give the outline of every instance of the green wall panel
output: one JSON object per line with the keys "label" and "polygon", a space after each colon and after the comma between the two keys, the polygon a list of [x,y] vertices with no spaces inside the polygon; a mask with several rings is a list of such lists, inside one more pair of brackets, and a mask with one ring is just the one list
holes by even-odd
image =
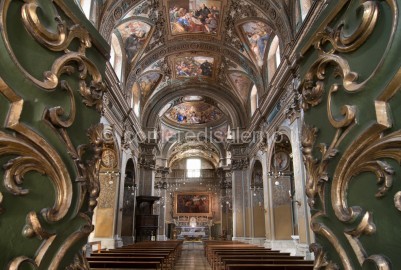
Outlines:
{"label": "green wall panel", "polygon": [[[95,151],[101,151],[101,143],[95,145],[93,139],[101,139],[102,127],[99,123],[102,98],[102,94],[105,88],[102,82],[109,47],[92,26],[82,15],[78,7],[70,1],[7,1],[0,1],[2,13],[1,20],[0,55],[1,59],[0,72],[0,190],[2,197],[0,219],[0,269],[9,269],[11,263],[26,255],[26,259],[18,269],[63,269],[71,264],[81,250],[92,228],[90,219],[93,211],[93,206],[89,206],[89,191],[96,197],[96,181],[91,178],[96,170],[98,161],[94,155]],[[46,31],[51,32],[52,37],[59,36],[56,15],[65,23],[67,37],[75,31],[79,31],[79,37],[91,40],[92,46],[84,48],[82,39],[75,38],[64,46],[51,47],[56,41],[47,37]],[[26,17],[35,16],[39,17],[39,26],[31,22],[24,23],[21,11],[29,5],[36,6]],[[55,85],[45,84],[45,72],[49,72],[60,59],[69,59],[61,64],[53,76]],[[21,112],[18,121],[14,121],[15,125],[7,125],[7,117],[19,115],[16,109],[12,111],[11,103],[21,99]],[[58,107],[62,108],[58,115],[62,124],[49,117],[49,110]],[[50,213],[50,217],[43,213],[44,209],[50,209],[62,205],[59,212]],[[79,72],[82,65],[89,68],[84,81],[80,76]],[[80,85],[85,82],[87,87],[93,84],[97,87],[87,89],[87,94],[80,92]],[[91,126],[99,128],[96,136],[89,138],[88,133]],[[85,146],[87,155],[79,155],[81,146]],[[33,226],[27,219],[29,213],[34,213],[32,218]],[[56,179],[65,179],[62,185],[56,185]],[[27,189],[30,193],[17,195],[22,189]],[[65,81],[72,91],[67,91],[63,86]],[[17,178],[20,173],[23,177],[20,182]],[[9,187],[9,180],[16,188]],[[51,214],[58,218],[52,221]],[[41,263],[33,266],[35,260]],[[19,167],[22,171],[12,171]],[[71,71],[65,73],[65,67]],[[12,148],[13,140],[16,146]]]}
{"label": "green wall panel", "polygon": [[[309,190],[309,199],[316,203],[310,203],[312,216],[312,229],[316,232],[317,247],[315,244],[316,268],[321,269],[336,267],[343,269],[401,269],[401,259],[399,255],[401,248],[401,231],[397,228],[401,220],[400,198],[398,196],[401,186],[399,181],[401,144],[400,121],[400,95],[399,91],[401,76],[397,75],[401,66],[401,43],[399,13],[398,6],[401,1],[331,1],[325,8],[297,49],[302,56],[301,67],[303,103],[305,107],[304,132],[309,126],[318,128],[316,139],[303,133],[304,153],[308,182],[316,185]],[[344,119],[342,108],[346,105],[353,106],[355,110],[355,117],[350,117],[350,122],[335,126],[335,122]],[[346,209],[340,211],[342,205],[361,210],[353,218],[349,218]],[[332,155],[323,156],[321,144],[325,144]],[[374,105],[380,101],[388,107],[385,111]],[[332,86],[338,86],[338,91],[330,95],[329,91]],[[313,67],[323,63],[321,70],[323,76],[319,77],[319,70]],[[348,70],[358,75],[353,81]],[[383,179],[393,179],[385,184]],[[343,197],[336,196],[342,190]],[[330,115],[336,120],[330,122]],[[307,144],[309,138],[313,145]],[[386,140],[391,134],[392,140]],[[322,88],[316,87],[321,82]],[[307,154],[310,146],[311,155]],[[327,112],[330,104],[331,111]],[[380,189],[382,194],[377,196]]]}

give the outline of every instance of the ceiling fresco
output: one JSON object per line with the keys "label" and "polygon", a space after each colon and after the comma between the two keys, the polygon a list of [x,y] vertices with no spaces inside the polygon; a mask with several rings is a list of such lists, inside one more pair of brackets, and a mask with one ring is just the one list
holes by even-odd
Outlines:
{"label": "ceiling fresco", "polygon": [[230,80],[236,90],[238,94],[245,103],[248,99],[249,93],[253,83],[249,77],[243,73],[241,72],[233,72],[229,74],[229,76]]}
{"label": "ceiling fresco", "polygon": [[174,59],[174,65],[175,73],[176,77],[199,77],[199,76],[212,78],[213,74],[213,69],[214,59],[213,57],[199,56],[189,56],[187,57],[178,57]]}
{"label": "ceiling fresco", "polygon": [[160,136],[162,143],[164,143],[168,142],[174,138],[174,137],[178,132],[177,130],[169,127],[163,124],[161,126],[161,132]]}
{"label": "ceiling fresco", "polygon": [[240,25],[240,30],[244,40],[249,49],[252,58],[259,67],[262,67],[264,63],[266,49],[270,36],[272,36],[272,29],[266,24],[262,22],[258,21],[250,21]]}
{"label": "ceiling fresco", "polygon": [[149,72],[151,73],[147,73],[139,78],[138,81],[138,83],[141,89],[141,93],[143,100],[145,100],[149,98],[152,93],[152,92],[156,87],[160,81],[162,77],[160,73],[154,72]]}
{"label": "ceiling fresco", "polygon": [[[247,126],[248,120],[249,94],[254,83],[262,95],[268,89],[267,78],[267,55],[272,38],[276,35],[283,39],[279,44],[288,44],[294,39],[290,26],[280,10],[284,9],[285,1],[247,0],[127,0],[111,2],[101,15],[100,31],[107,41],[114,31],[119,38],[124,60],[122,85],[127,92],[131,90],[134,94],[127,93],[128,97],[133,96],[134,111],[141,116],[140,122],[145,128],[157,124],[158,116],[170,126],[175,128],[180,127],[185,129],[204,125],[216,127],[221,126],[224,120],[230,120],[231,125]],[[181,104],[170,101],[179,97],[200,95],[214,100],[207,103],[203,100],[191,99],[183,99]]]}
{"label": "ceiling fresco", "polygon": [[165,113],[165,117],[174,123],[182,125],[189,125],[204,124],[209,123],[216,122],[222,118],[224,114],[221,110],[210,104],[202,101],[193,101],[189,102],[184,102],[180,104],[176,105],[170,109]]}
{"label": "ceiling fresco", "polygon": [[150,34],[151,30],[151,26],[144,22],[137,20],[133,20],[128,22],[124,23],[117,27],[118,30],[123,40],[124,47],[124,51],[127,58],[127,62],[130,62],[136,59],[137,57],[143,49],[147,42],[149,37],[151,38]]}
{"label": "ceiling fresco", "polygon": [[169,0],[168,2],[170,29],[172,35],[191,33],[198,33],[215,34],[219,31],[222,9],[222,1],[198,0]]}

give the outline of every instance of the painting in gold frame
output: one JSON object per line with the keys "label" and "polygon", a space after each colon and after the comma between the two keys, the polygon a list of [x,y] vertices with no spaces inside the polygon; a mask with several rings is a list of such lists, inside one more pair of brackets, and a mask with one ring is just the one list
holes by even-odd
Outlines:
{"label": "painting in gold frame", "polygon": [[176,192],[174,195],[174,216],[208,216],[208,217],[212,216],[212,212],[211,207],[212,206],[211,201],[212,200],[211,193],[205,192]]}

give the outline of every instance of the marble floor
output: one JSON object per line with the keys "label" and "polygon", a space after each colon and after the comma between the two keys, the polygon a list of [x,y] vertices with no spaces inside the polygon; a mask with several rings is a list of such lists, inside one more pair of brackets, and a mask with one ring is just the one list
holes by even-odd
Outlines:
{"label": "marble floor", "polygon": [[212,270],[204,255],[203,243],[199,242],[184,242],[181,256],[177,262],[174,268],[176,270]]}

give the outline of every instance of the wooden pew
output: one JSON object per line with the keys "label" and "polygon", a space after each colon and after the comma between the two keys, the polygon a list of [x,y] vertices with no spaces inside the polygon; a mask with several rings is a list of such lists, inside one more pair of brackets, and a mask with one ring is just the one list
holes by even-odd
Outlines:
{"label": "wooden pew", "polygon": [[109,250],[103,250],[99,253],[92,253],[87,258],[91,268],[119,268],[142,269],[172,269],[176,258],[179,256],[182,246],[182,241],[164,241],[162,242],[146,242]]}
{"label": "wooden pew", "polygon": [[240,256],[240,257],[248,255],[253,255],[270,256],[289,257],[291,253],[279,253],[278,251],[264,250],[247,250],[243,249],[245,250],[233,250],[217,251],[212,254],[210,263],[212,267],[212,269],[215,269],[219,263],[221,257],[229,255]]}
{"label": "wooden pew", "polygon": [[237,258],[223,258],[222,261],[222,265],[221,269],[226,270],[227,270],[227,265],[229,265],[236,264],[234,265],[243,264],[281,264],[290,265],[288,264],[295,265],[304,265],[313,266],[314,262],[313,261],[309,261],[296,259],[292,259],[291,257],[278,258],[267,258],[259,259],[256,261],[252,258],[242,258],[235,257]]}
{"label": "wooden pew", "polygon": [[157,261],[89,261],[89,266],[90,264],[91,269],[96,268],[117,268],[136,269],[153,269],[157,270],[162,269],[161,267],[161,263]]}
{"label": "wooden pew", "polygon": [[272,270],[313,270],[313,266],[307,265],[298,265],[278,264],[227,264],[226,267],[227,270],[265,270],[267,269]]}

